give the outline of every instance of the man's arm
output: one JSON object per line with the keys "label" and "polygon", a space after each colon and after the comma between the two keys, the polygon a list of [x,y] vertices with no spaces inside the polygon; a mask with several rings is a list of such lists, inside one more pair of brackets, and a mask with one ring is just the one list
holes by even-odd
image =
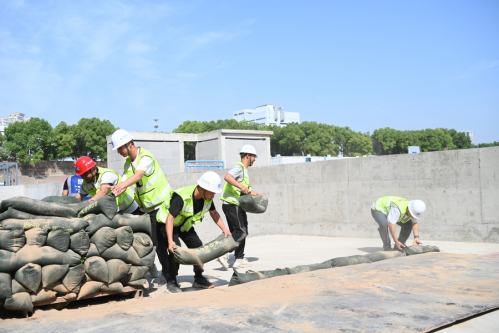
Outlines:
{"label": "man's arm", "polygon": [[110,185],[106,184],[102,184],[100,188],[100,191],[98,192],[90,199],[89,200],[90,203],[94,202],[95,200],[103,196],[107,195],[108,191],[111,187]]}
{"label": "man's arm", "polygon": [[169,213],[167,217],[165,225],[166,229],[168,244],[168,250],[172,255],[173,253],[173,247],[177,247],[177,246],[173,240],[173,224],[175,217],[174,217]]}
{"label": "man's arm", "polygon": [[224,234],[225,237],[232,234],[226,228],[221,217],[217,211],[215,210],[211,210],[213,211],[209,211],[210,215],[215,223],[217,224]]}
{"label": "man's arm", "polygon": [[415,238],[412,244],[413,245],[422,245],[423,243],[421,242],[419,237],[415,237],[417,236],[419,236],[419,232],[418,223],[412,223],[413,234]]}
{"label": "man's arm", "polygon": [[82,201],[84,198],[78,193],[75,197],[79,200]]}
{"label": "man's arm", "polygon": [[123,193],[128,187],[136,183],[141,180],[146,171],[143,170],[137,170],[136,173],[129,178],[123,182],[114,186],[111,187],[112,191],[113,194],[117,197]]}
{"label": "man's arm", "polygon": [[68,194],[68,190],[63,190],[62,195],[63,196],[67,196]]}
{"label": "man's arm", "polygon": [[234,176],[229,173],[228,172],[224,178],[225,181],[231,185],[232,185],[240,189],[242,193],[247,194],[251,193],[250,192],[249,189],[244,186],[235,179]]}
{"label": "man's arm", "polygon": [[389,230],[392,237],[394,241],[396,248],[400,250],[404,247],[406,247],[401,243],[399,242],[397,237],[396,234],[396,229],[395,225],[389,222],[388,225]]}

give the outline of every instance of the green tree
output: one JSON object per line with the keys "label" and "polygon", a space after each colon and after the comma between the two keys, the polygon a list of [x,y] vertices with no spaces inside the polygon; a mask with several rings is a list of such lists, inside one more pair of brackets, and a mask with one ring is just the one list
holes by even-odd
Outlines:
{"label": "green tree", "polygon": [[499,142],[494,141],[493,143],[481,143],[476,146],[480,148],[492,147],[499,146]]}
{"label": "green tree", "polygon": [[69,126],[63,120],[54,128],[53,141],[53,145],[55,148],[55,158],[59,159],[63,159],[67,157],[78,158],[75,154],[76,140],[77,130],[76,125]]}
{"label": "green tree", "polygon": [[95,118],[83,118],[79,120],[77,125],[70,126],[69,133],[73,132],[76,143],[74,148],[72,157],[76,159],[82,156],[88,156],[95,160],[107,160],[107,142],[106,137],[112,134],[117,128],[114,127],[109,120],[102,120]]}
{"label": "green tree", "polygon": [[43,119],[36,118],[32,118],[26,122],[16,122],[9,125],[5,130],[5,138],[4,147],[8,153],[8,157],[10,160],[14,160],[20,163],[27,163],[36,164],[43,160],[48,160],[53,158],[52,136],[53,132],[52,126],[48,122]]}

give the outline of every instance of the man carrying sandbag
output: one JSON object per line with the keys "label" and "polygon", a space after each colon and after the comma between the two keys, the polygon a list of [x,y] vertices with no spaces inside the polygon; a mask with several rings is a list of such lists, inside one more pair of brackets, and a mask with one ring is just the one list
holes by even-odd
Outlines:
{"label": "man carrying sandbag", "polygon": [[[96,162],[89,157],[83,156],[76,161],[75,167],[77,176],[81,176],[83,180],[82,184],[76,198],[82,201],[88,196],[93,197],[88,201],[92,202],[101,197],[106,195],[112,191],[111,187],[120,183],[121,182],[121,178],[118,173],[110,169],[96,166]],[[118,211],[131,214],[136,214],[140,211],[138,206],[133,197],[132,191],[129,189],[116,197]]]}
{"label": "man carrying sandbag", "polygon": [[[226,182],[223,188],[223,192],[221,198],[224,202],[222,208],[225,214],[229,228],[235,241],[239,243],[239,247],[235,251],[235,261],[232,268],[251,267],[244,255],[245,241],[248,234],[248,227],[247,214],[240,206],[239,199],[242,193],[245,195],[260,195],[260,193],[251,190],[250,182],[247,168],[253,165],[257,157],[255,148],[250,145],[244,145],[240,151],[241,161],[235,164],[229,171],[224,178]],[[218,259],[222,266],[228,269],[228,253]]]}
{"label": "man carrying sandbag", "polygon": [[[169,200],[172,191],[166,177],[157,161],[152,153],[143,148],[135,146],[132,135],[127,130],[119,129],[112,134],[112,140],[113,150],[117,150],[120,155],[126,158],[124,169],[124,174],[122,177],[122,182],[112,187],[112,191],[117,197],[129,189],[133,191],[135,200],[139,206],[142,213],[147,213],[150,215],[152,238],[154,244],[158,249],[157,242],[157,225],[156,212],[164,202]],[[152,278],[161,277],[154,264],[150,272]],[[160,261],[162,260],[158,251],[157,252]]]}
{"label": "man carrying sandbag", "polygon": [[[221,179],[214,171],[208,171],[201,176],[198,181],[198,185],[190,186],[178,189],[172,193],[169,205],[165,203],[159,210],[157,220],[164,221],[163,227],[158,232],[158,249],[162,252],[168,250],[167,261],[162,260],[164,257],[163,252],[160,256],[163,272],[167,277],[167,283],[166,288],[169,293],[174,294],[182,292],[176,279],[180,265],[174,261],[173,249],[179,245],[181,239],[188,248],[197,248],[203,246],[202,242],[194,229],[194,225],[202,222],[203,216],[208,212],[217,225],[218,225],[226,237],[231,234],[224,224],[214,205],[213,200],[215,193],[221,193]],[[193,269],[195,274],[193,287],[207,289],[215,287],[202,275],[203,269],[201,265],[194,265]]]}
{"label": "man carrying sandbag", "polygon": [[[392,251],[390,239],[388,232],[389,231],[395,243],[393,250],[400,250],[404,247],[406,247],[405,243],[410,235],[412,229],[414,236],[414,240],[412,245],[418,245],[422,244],[419,236],[418,219],[421,218],[426,209],[425,203],[420,200],[410,200],[395,196],[385,196],[376,200],[371,207],[371,214],[379,226],[378,230],[382,240],[384,251]],[[401,230],[398,239],[396,235],[396,224],[400,226]]]}

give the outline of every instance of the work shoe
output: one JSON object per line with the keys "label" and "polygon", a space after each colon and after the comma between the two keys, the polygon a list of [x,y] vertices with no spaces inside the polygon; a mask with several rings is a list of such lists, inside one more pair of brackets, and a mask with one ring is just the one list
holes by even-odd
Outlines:
{"label": "work shoe", "polygon": [[214,288],[214,285],[207,280],[204,276],[200,275],[201,276],[195,276],[194,283],[193,281],[192,287],[195,288],[209,289]]}
{"label": "work shoe", "polygon": [[228,264],[229,256],[230,255],[226,254],[218,258],[219,263],[225,268],[228,269],[229,267],[229,262]]}
{"label": "work shoe", "polygon": [[149,274],[150,278],[160,278],[162,273],[163,272],[158,271],[158,270],[155,264],[153,264],[149,270]]}
{"label": "work shoe", "polygon": [[236,259],[232,267],[235,268],[251,267],[252,265],[248,262],[249,261],[245,258],[241,259]]}
{"label": "work shoe", "polygon": [[168,280],[166,286],[166,291],[171,294],[177,294],[182,292],[178,283],[175,278],[175,280]]}

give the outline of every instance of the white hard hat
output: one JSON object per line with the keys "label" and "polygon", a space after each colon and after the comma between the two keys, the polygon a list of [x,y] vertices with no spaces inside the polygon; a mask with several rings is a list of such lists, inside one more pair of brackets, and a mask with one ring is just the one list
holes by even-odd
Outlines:
{"label": "white hard hat", "polygon": [[421,218],[426,209],[426,207],[425,203],[421,200],[411,200],[408,207],[410,212],[413,217],[411,220],[415,222],[420,218]]}
{"label": "white hard hat", "polygon": [[241,149],[240,154],[243,153],[252,154],[256,156],[257,158],[256,149],[251,145],[244,145]]}
{"label": "white hard hat", "polygon": [[112,150],[115,150],[127,143],[133,140],[133,138],[131,134],[127,131],[122,129],[119,129],[112,134],[111,143],[113,146]]}
{"label": "white hard hat", "polygon": [[217,193],[221,193],[222,191],[221,183],[221,179],[219,175],[216,173],[212,171],[207,171],[200,177],[198,181],[198,185],[202,187],[202,188],[211,192]]}

